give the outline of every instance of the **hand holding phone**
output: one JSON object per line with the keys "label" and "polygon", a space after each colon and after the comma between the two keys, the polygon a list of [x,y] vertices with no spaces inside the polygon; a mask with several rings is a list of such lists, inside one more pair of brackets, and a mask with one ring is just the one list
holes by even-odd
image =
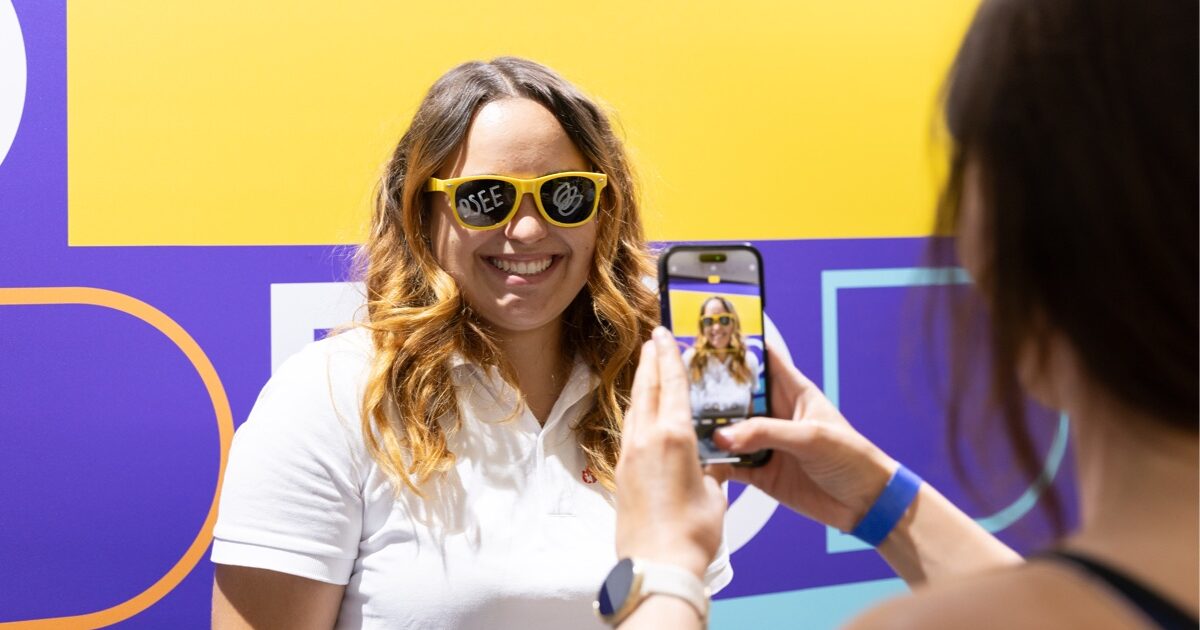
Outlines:
{"label": "hand holding phone", "polygon": [[764,465],[770,456],[769,450],[746,454],[734,454],[717,448],[712,439],[715,430],[757,415],[767,415],[768,385],[763,311],[764,303],[761,254],[750,245],[676,246],[664,253],[659,260],[660,295],[664,325],[672,331],[683,347],[683,359],[688,378],[694,427],[698,436],[701,462],[756,466]]}

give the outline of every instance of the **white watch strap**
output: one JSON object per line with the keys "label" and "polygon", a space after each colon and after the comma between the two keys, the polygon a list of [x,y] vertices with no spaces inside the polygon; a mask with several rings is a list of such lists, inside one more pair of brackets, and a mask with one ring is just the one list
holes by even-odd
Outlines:
{"label": "white watch strap", "polygon": [[694,607],[702,620],[707,623],[709,603],[709,591],[699,578],[692,573],[674,565],[635,560],[635,566],[642,577],[641,592],[643,597],[653,594],[660,594],[672,596],[682,599]]}

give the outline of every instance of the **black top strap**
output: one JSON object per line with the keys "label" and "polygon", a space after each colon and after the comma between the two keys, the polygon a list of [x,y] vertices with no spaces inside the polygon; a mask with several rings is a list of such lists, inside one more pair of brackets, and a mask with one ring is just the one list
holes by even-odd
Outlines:
{"label": "black top strap", "polygon": [[1180,629],[1197,629],[1199,624],[1196,618],[1134,580],[1102,563],[1079,553],[1060,550],[1052,550],[1039,555],[1052,559],[1057,559],[1071,564],[1105,583],[1120,593],[1134,606],[1141,611],[1160,628],[1171,630]]}

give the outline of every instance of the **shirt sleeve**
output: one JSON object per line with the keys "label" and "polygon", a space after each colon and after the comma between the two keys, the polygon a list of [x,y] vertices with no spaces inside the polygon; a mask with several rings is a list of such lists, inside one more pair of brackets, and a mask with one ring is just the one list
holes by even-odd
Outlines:
{"label": "shirt sleeve", "polygon": [[752,376],[752,393],[756,394],[760,392],[761,386],[759,375],[761,366],[761,362],[753,351],[747,350],[745,355],[747,366]]}
{"label": "shirt sleeve", "polygon": [[[214,563],[268,569],[334,584],[347,584],[356,559],[362,524],[362,497],[360,436],[348,422],[358,422],[357,410],[338,409],[334,391],[347,380],[327,354],[314,348],[315,344],[286,362],[264,387],[248,419],[235,433],[223,484],[211,558]],[[355,400],[352,384],[349,400]]]}
{"label": "shirt sleeve", "polygon": [[715,558],[705,572],[704,581],[712,594],[718,593],[732,581],[734,574],[727,546],[723,535]]}

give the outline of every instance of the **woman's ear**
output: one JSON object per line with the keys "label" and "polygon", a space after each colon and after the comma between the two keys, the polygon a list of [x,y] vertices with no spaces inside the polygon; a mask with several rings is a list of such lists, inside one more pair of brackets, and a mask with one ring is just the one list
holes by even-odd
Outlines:
{"label": "woman's ear", "polygon": [[1074,347],[1063,333],[1050,323],[1043,312],[1039,310],[1034,316],[1031,333],[1019,350],[1016,367],[1019,381],[1026,392],[1041,405],[1053,410],[1066,410],[1080,384],[1079,363]]}

